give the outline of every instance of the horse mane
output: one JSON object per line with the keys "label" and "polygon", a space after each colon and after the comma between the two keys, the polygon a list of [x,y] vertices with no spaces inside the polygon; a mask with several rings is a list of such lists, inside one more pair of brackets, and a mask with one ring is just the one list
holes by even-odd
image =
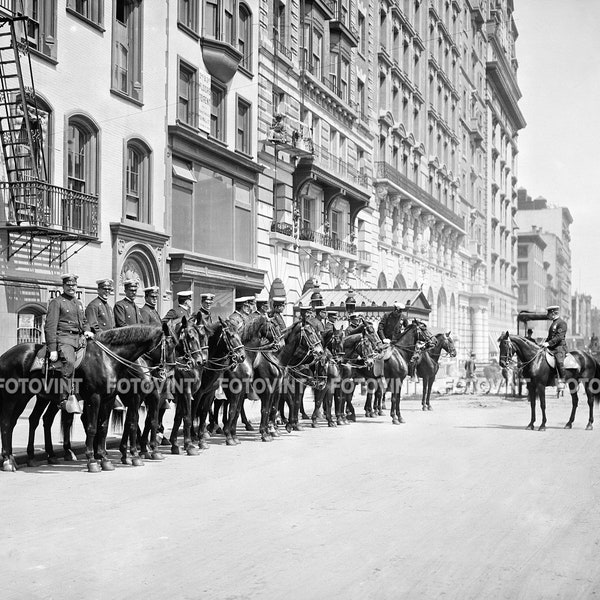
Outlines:
{"label": "horse mane", "polygon": [[261,337],[261,331],[264,327],[267,321],[267,317],[264,315],[256,314],[252,314],[247,317],[241,332],[241,339],[243,343],[256,339],[257,337]]}
{"label": "horse mane", "polygon": [[158,333],[162,333],[162,326],[142,325],[138,324],[111,329],[101,332],[96,335],[95,339],[107,345],[121,346],[133,344],[139,344],[147,341],[152,338]]}
{"label": "horse mane", "polygon": [[343,344],[344,348],[353,346],[357,344],[360,339],[362,339],[362,334],[358,333],[352,335],[344,337]]}

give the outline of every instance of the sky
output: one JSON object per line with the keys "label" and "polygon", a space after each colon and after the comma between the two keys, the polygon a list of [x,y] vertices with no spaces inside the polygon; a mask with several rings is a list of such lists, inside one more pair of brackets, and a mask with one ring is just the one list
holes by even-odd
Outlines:
{"label": "sky", "polygon": [[519,133],[518,186],[525,187],[532,198],[543,196],[552,204],[567,207],[571,214],[572,291],[592,295],[592,306],[600,307],[600,33],[600,0],[514,0],[514,18],[519,35],[516,46],[519,68],[517,77],[522,96],[519,105],[528,126]]}

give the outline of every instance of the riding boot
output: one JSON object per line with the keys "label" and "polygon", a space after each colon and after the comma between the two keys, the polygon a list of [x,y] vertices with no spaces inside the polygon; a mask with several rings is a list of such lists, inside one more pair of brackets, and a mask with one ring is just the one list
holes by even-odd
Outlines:
{"label": "riding boot", "polygon": [[557,379],[556,377],[557,392],[560,394],[565,388],[564,375],[564,367],[560,362],[558,358],[556,360]]}

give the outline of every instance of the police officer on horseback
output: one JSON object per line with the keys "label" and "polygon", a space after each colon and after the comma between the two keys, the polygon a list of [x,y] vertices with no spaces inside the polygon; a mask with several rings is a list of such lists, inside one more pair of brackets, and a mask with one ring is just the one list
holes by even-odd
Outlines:
{"label": "police officer on horseback", "polygon": [[286,324],[284,318],[282,314],[285,308],[285,297],[272,297],[272,309],[269,314],[271,321],[278,327],[281,334],[283,333],[286,328]]}
{"label": "police officer on horseback", "polygon": [[404,328],[409,324],[403,312],[406,306],[401,303],[396,301],[393,305],[393,309],[381,318],[378,327],[377,332],[382,341],[386,339],[394,341],[402,330]]}
{"label": "police officer on horseback", "polygon": [[108,298],[114,291],[113,279],[108,278],[96,280],[97,288],[97,292],[98,296],[91,301],[87,306],[85,312],[86,318],[91,329],[95,334],[115,327],[113,310],[108,304]]}
{"label": "police officer on horseback", "polygon": [[145,298],[145,304],[139,309],[143,323],[149,325],[161,325],[162,321],[156,307],[159,295],[159,290],[158,286],[149,286],[144,289]]}
{"label": "police officer on horseback", "polygon": [[115,327],[120,327],[141,324],[142,320],[139,308],[135,302],[138,286],[138,281],[133,279],[126,279],[124,283],[125,298],[115,303],[113,311],[114,313]]}
{"label": "police officer on horseback", "polygon": [[74,373],[76,357],[76,351],[84,345],[83,338],[93,339],[94,335],[87,321],[82,303],[76,296],[78,275],[68,273],[62,276],[62,282],[63,292],[49,302],[44,331],[48,349],[50,353],[49,358],[50,362],[55,364],[60,360],[62,364],[61,369],[61,385],[58,396],[58,402],[61,408],[67,408],[69,412],[80,413],[81,411],[77,402],[71,403],[67,406],[67,401],[72,391],[72,378]]}
{"label": "police officer on horseback", "polygon": [[235,311],[229,316],[229,320],[234,324],[240,333],[246,321],[253,309],[254,303],[254,296],[238,296],[235,300]]}
{"label": "police officer on horseback", "polygon": [[198,314],[202,320],[205,325],[211,325],[213,322],[211,312],[210,312],[214,301],[215,293],[205,292],[200,295],[201,301],[201,305]]}
{"label": "police officer on horseback", "polygon": [[193,295],[191,290],[181,291],[177,293],[177,305],[170,309],[165,315],[162,320],[162,322],[166,322],[170,327],[172,321],[180,320],[185,316],[188,320],[191,315],[193,302],[192,297]]}
{"label": "police officer on horseback", "polygon": [[547,317],[553,321],[548,330],[548,335],[546,339],[541,345],[553,353],[556,360],[556,367],[558,375],[557,382],[557,388],[559,391],[564,389],[564,362],[567,350],[566,341],[567,324],[559,315],[560,309],[559,305],[547,306]]}

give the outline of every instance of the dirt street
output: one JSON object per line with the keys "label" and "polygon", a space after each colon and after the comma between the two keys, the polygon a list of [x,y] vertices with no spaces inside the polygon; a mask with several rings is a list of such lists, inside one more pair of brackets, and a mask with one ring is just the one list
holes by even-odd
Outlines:
{"label": "dirt street", "polygon": [[[583,403],[573,430],[564,430],[571,400],[549,398],[547,432],[524,430],[530,416],[527,403],[494,397],[454,396],[433,399],[434,411],[423,413],[417,400],[403,403],[404,425],[393,426],[388,416],[366,420],[356,402],[359,422],[344,427],[311,429],[282,436],[269,445],[260,442],[257,433],[242,433],[242,446],[226,447],[221,438],[213,438],[210,449],[197,457],[167,456],[165,461],[136,468],[118,465],[113,473],[87,474],[83,462],[0,474],[2,517],[0,556],[1,597],[5,600],[158,598],[193,599],[439,599],[587,599],[600,596],[600,460],[600,431],[585,431],[588,407]],[[256,421],[257,405],[249,410]]]}

